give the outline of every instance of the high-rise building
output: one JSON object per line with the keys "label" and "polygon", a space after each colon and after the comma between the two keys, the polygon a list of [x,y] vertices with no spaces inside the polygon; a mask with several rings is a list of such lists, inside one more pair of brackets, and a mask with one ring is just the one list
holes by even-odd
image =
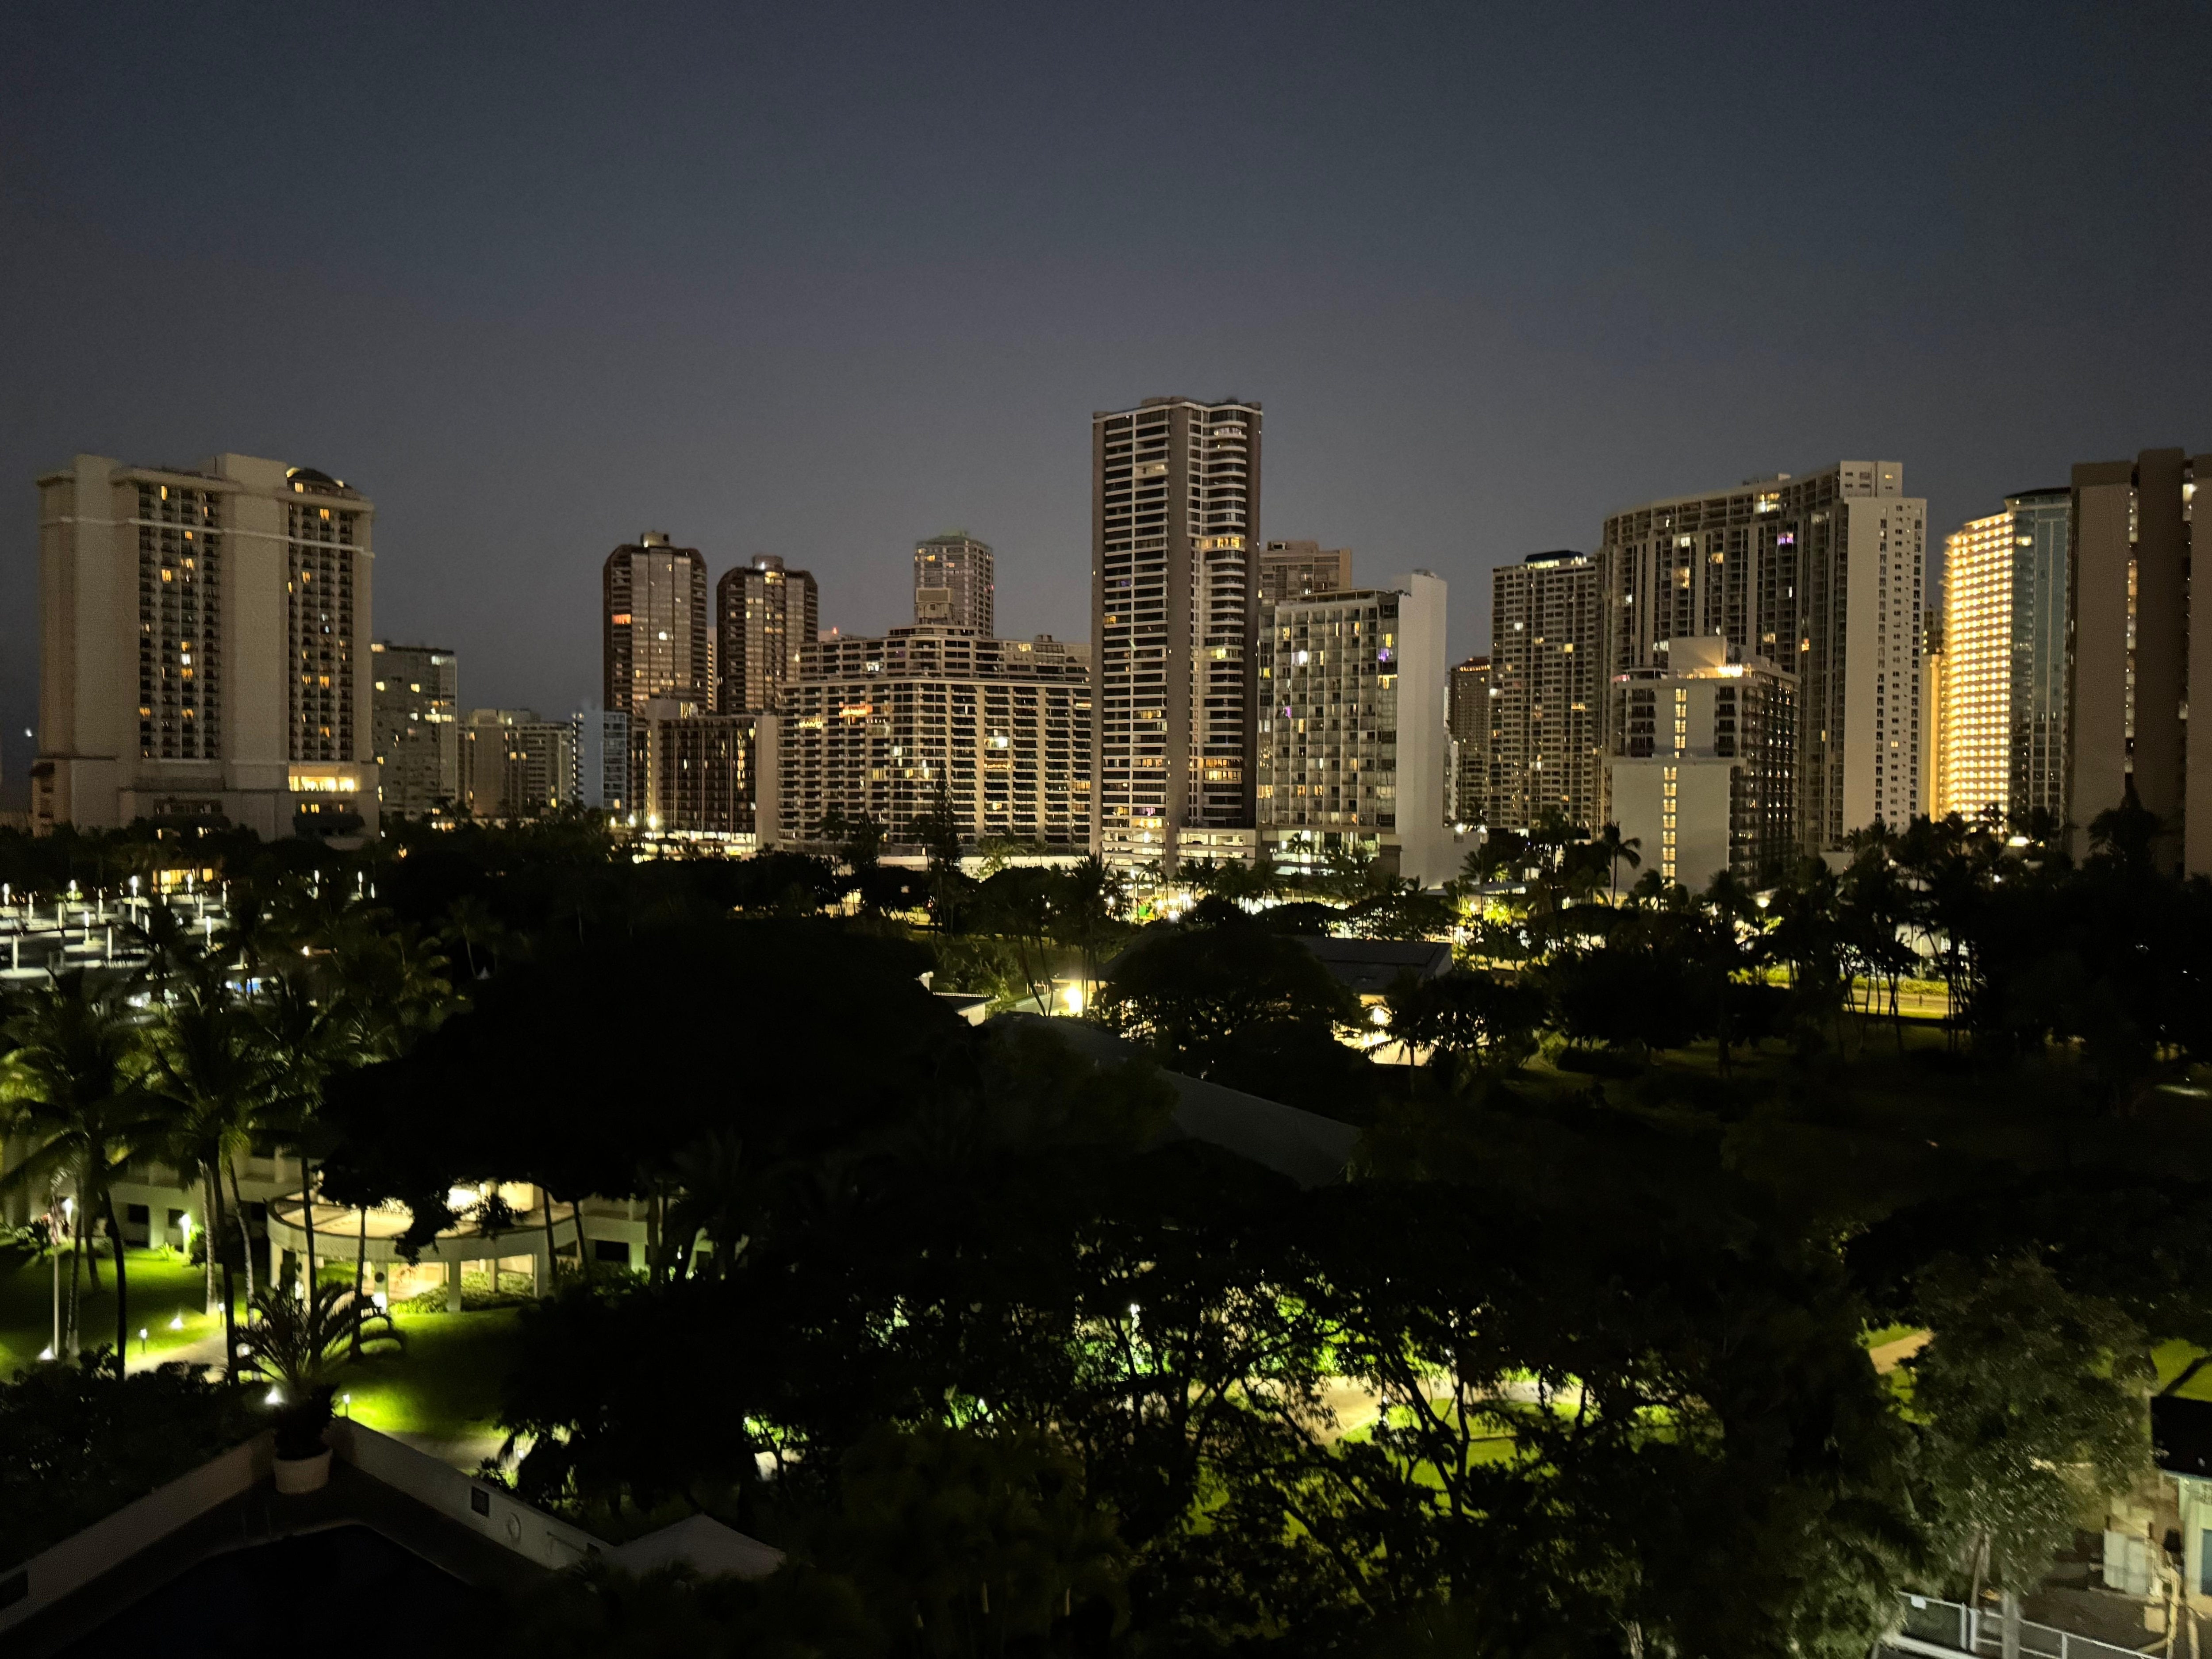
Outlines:
{"label": "high-rise building", "polygon": [[603,708],[631,716],[630,798],[644,795],[646,757],[641,716],[647,701],[672,696],[711,709],[716,692],[715,631],[709,605],[707,562],[696,549],[674,548],[666,534],[649,532],[611,553],[603,571]]}
{"label": "high-rise building", "polygon": [[1750,884],[1772,878],[1797,856],[1792,771],[1797,741],[1792,678],[1763,658],[1731,661],[1725,640],[1710,634],[1670,641],[1664,667],[1633,670],[1620,688],[1626,716],[1609,764],[1611,813],[1624,841],[1635,839],[1643,870],[1656,870],[1666,882],[1701,890],[1723,869]]}
{"label": "high-rise building", "polygon": [[1264,703],[1258,722],[1256,802],[1262,855],[1284,868],[1322,868],[1347,851],[1374,857],[1391,873],[1436,886],[1458,872],[1449,820],[1445,581],[1419,570],[1392,587],[1319,593],[1266,607],[1257,653],[1257,684]]}
{"label": "high-rise building", "polygon": [[1947,690],[1946,659],[1942,610],[1938,606],[1925,612],[1923,641],[1923,683],[1922,731],[1922,799],[1929,804],[1930,817],[1944,817],[1949,793],[1948,777],[1942,763],[1942,734]]}
{"label": "high-rise building", "polygon": [[1262,605],[1349,588],[1352,586],[1351,550],[1322,550],[1314,540],[1269,540],[1264,545],[1258,564],[1259,604]]}
{"label": "high-rise building", "polygon": [[471,815],[481,819],[508,821],[547,816],[568,805],[575,768],[573,731],[569,722],[544,720],[527,708],[483,708],[469,711],[460,728],[461,803]]}
{"label": "high-rise building", "polygon": [[661,835],[751,840],[756,846],[775,845],[779,717],[772,712],[713,713],[699,700],[669,697],[649,700],[636,723],[633,746],[645,755],[645,783],[640,799],[642,828]]}
{"label": "high-rise building", "polygon": [[629,715],[621,712],[586,707],[570,716],[571,747],[574,769],[567,798],[572,804],[593,811],[623,813],[629,810]]}
{"label": "high-rise building", "polygon": [[1942,686],[1937,741],[1942,792],[1928,807],[1931,817],[1994,811],[2002,822],[2040,811],[2063,820],[2064,800],[2065,655],[2070,491],[2053,489],[2008,495],[2002,513],[1971,521],[1946,538]]}
{"label": "high-rise building", "polygon": [[665,534],[647,532],[637,543],[617,548],[607,558],[603,572],[603,611],[605,621],[603,707],[638,714],[650,698],[672,696],[708,704],[715,694],[714,635],[708,606],[707,563],[696,549],[673,547]]}
{"label": "high-rise building", "polygon": [[317,470],[226,453],[198,470],[131,467],[91,454],[40,479],[41,657],[40,750],[32,773],[34,827],[113,828],[139,818],[248,827],[259,835],[374,833],[378,820],[370,659],[373,503],[344,483]]}
{"label": "high-rise building", "polygon": [[1491,661],[1487,656],[1474,656],[1453,666],[1449,681],[1449,726],[1453,746],[1451,807],[1457,823],[1479,826],[1488,822],[1486,805],[1492,708]]}
{"label": "high-rise building", "polygon": [[796,673],[799,650],[815,637],[818,626],[818,587],[809,572],[787,569],[781,558],[763,555],[724,574],[716,587],[718,647],[716,707],[724,713],[768,710],[776,708],[783,690]]}
{"label": "high-rise building", "polygon": [[999,640],[962,630],[915,625],[878,638],[827,637],[806,651],[784,724],[780,773],[782,835],[789,842],[819,842],[829,814],[873,817],[894,843],[908,839],[908,825],[936,808],[943,788],[964,842],[1021,840],[1062,853],[1083,850],[1089,839],[1091,687],[1080,651],[1043,635],[1033,641]]}
{"label": "high-rise building", "polygon": [[994,554],[990,546],[957,529],[924,541],[916,547],[914,560],[914,620],[915,624],[971,630],[988,636],[994,633]]}
{"label": "high-rise building", "polygon": [[378,796],[383,816],[417,817],[457,806],[461,799],[457,658],[450,648],[375,641],[371,644],[374,756],[378,768]]}
{"label": "high-rise building", "polygon": [[2199,479],[2212,477],[2212,455],[2169,449],[2142,452],[2135,460],[2076,465],[2070,493],[2066,818],[2075,852],[2086,851],[2088,829],[2099,815],[2123,804],[2131,783],[2139,805],[2161,820],[2166,833],[2158,855],[2191,873],[2212,872],[2212,720],[2187,719],[2189,684],[2212,685],[2212,628],[2191,631],[2189,603],[2192,506]]}
{"label": "high-rise building", "polygon": [[1251,759],[1256,714],[1253,674],[1259,607],[1253,556],[1261,523],[1261,408],[1254,403],[1155,397],[1135,409],[1093,415],[1093,617],[1097,644],[1092,848],[1115,862],[1174,861],[1183,851],[1215,860],[1256,853]]}
{"label": "high-rise building", "polygon": [[1485,822],[1491,827],[1524,831],[1548,814],[1560,814],[1571,824],[1595,830],[1605,819],[1600,565],[1585,553],[1562,550],[1536,554],[1493,571],[1490,773]]}
{"label": "high-rise building", "polygon": [[1607,519],[1599,560],[1605,568],[1609,726],[1623,718],[1622,676],[1662,666],[1668,641],[1718,635],[1741,657],[1765,656],[1796,676],[1800,723],[1796,814],[1800,846],[1809,854],[1842,848],[1847,834],[1878,819],[1901,825],[1921,812],[1922,648],[1925,553],[1925,501],[1904,496],[1901,462],[1847,460],[1811,477],[1755,478],[1735,489],[1658,500]]}

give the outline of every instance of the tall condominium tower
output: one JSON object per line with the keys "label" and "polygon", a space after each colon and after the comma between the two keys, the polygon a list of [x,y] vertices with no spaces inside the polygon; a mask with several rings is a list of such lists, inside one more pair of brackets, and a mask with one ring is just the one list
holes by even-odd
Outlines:
{"label": "tall condominium tower", "polygon": [[1793,678],[1761,657],[1734,661],[1723,638],[1708,634],[1670,641],[1665,666],[1630,672],[1623,686],[1627,718],[1608,764],[1610,814],[1624,839],[1638,842],[1643,870],[1657,872],[1664,882],[1702,891],[1723,870],[1752,884],[1771,878],[1796,859],[1796,842],[1791,774],[1797,743]]}
{"label": "tall condominium tower", "polygon": [[590,810],[621,813],[631,807],[629,764],[630,716],[623,712],[586,707],[569,717],[574,769],[567,798],[573,804]]}
{"label": "tall condominium tower", "polygon": [[1257,577],[1260,605],[1352,587],[1352,552],[1348,550],[1322,550],[1314,540],[1271,540],[1266,543],[1259,559]]}
{"label": "tall condominium tower", "polygon": [[823,821],[832,813],[875,817],[894,843],[909,842],[913,821],[949,800],[962,842],[1009,841],[1034,843],[1060,854],[1082,851],[1089,838],[1091,700],[1088,669],[1079,651],[1046,635],[1031,641],[1002,640],[966,630],[916,624],[878,638],[836,635],[807,647],[783,723],[780,782],[781,835],[787,841],[821,845]]}
{"label": "tall condominium tower", "polygon": [[343,482],[316,470],[227,453],[196,470],[131,467],[91,454],[40,479],[41,658],[40,753],[32,771],[34,825],[109,829],[137,818],[243,825],[260,835],[372,833],[378,823],[369,651],[373,504]]}
{"label": "tall condominium tower", "polygon": [[1253,671],[1259,611],[1252,562],[1261,517],[1261,411],[1258,404],[1155,397],[1135,409],[1093,415],[1093,617],[1097,647],[1092,775],[1097,790],[1091,845],[1115,861],[1248,859],[1256,853],[1251,763],[1255,716]]}
{"label": "tall condominium tower", "polygon": [[1943,747],[1942,741],[1946,698],[1946,657],[1942,608],[1931,607],[1925,614],[1923,637],[1922,797],[1930,804],[1930,816],[1943,817],[1950,793],[1948,777],[1942,761]]}
{"label": "tall condominium tower", "polygon": [[814,639],[818,627],[818,587],[809,572],[787,569],[782,558],[763,555],[724,574],[716,586],[718,708],[725,713],[773,710],[795,672],[799,648]]}
{"label": "tall condominium tower", "polygon": [[2055,488],[2008,496],[2003,512],[1970,522],[1947,537],[1941,685],[1926,689],[1931,700],[1940,696],[1935,771],[1942,788],[1927,807],[1931,817],[1995,811],[2002,822],[2039,810],[2063,820],[2065,664],[2070,491]]}
{"label": "tall condominium tower", "polygon": [[2123,803],[2130,783],[2139,804],[2162,821],[2166,831],[2160,856],[2191,873],[2212,872],[2212,720],[2187,720],[2189,683],[2212,686],[2212,628],[2191,629],[2188,602],[2192,501],[2200,480],[2212,477],[2212,455],[2169,449],[2142,452],[2135,460],[2076,465],[2071,490],[2066,815],[2075,850],[2085,851],[2087,830],[2099,815]]}
{"label": "tall condominium tower", "polygon": [[1485,655],[1468,658],[1452,667],[1449,678],[1449,725],[1454,749],[1451,805],[1456,823],[1475,826],[1488,822],[1486,804],[1492,710],[1491,659]]}
{"label": "tall condominium tower", "polygon": [[714,639],[708,605],[707,565],[698,550],[673,547],[665,534],[647,532],[636,543],[618,547],[606,558],[603,575],[604,655],[603,691],[605,708],[637,714],[653,697],[672,696],[708,702],[714,694]]}
{"label": "tall condominium tower", "polygon": [[1608,518],[1599,559],[1605,570],[1608,730],[1625,719],[1624,675],[1662,667],[1670,640],[1717,634],[1741,657],[1766,657],[1796,678],[1800,741],[1796,777],[1799,846],[1808,854],[1842,847],[1846,835],[1879,818],[1899,826],[1921,812],[1922,648],[1925,551],[1925,501],[1904,496],[1901,462],[1848,460],[1808,477],[1775,475],[1727,490],[1662,499]]}
{"label": "tall condominium tower", "polygon": [[1562,815],[1570,823],[1594,830],[1603,822],[1605,777],[1601,697],[1602,690],[1600,567],[1581,552],[1563,550],[1530,555],[1522,562],[1494,569],[1491,686],[1493,708],[1486,821],[1490,827],[1525,830],[1549,813]]}
{"label": "tall condominium tower", "polygon": [[1262,851],[1280,867],[1320,869],[1336,854],[1354,851],[1376,858],[1389,873],[1437,886],[1457,874],[1447,797],[1446,582],[1418,570],[1390,587],[1319,593],[1266,607],[1258,647],[1257,807]]}
{"label": "tall condominium tower", "polygon": [[383,814],[416,817],[458,805],[461,800],[460,750],[456,654],[449,648],[377,641],[371,644],[374,744],[380,803]]}
{"label": "tall condominium tower", "polygon": [[987,636],[994,634],[994,550],[987,544],[956,529],[931,538],[916,546],[914,561],[914,619],[915,623],[973,630]]}
{"label": "tall condominium tower", "polygon": [[707,565],[698,550],[673,547],[665,534],[646,532],[636,543],[616,548],[605,562],[603,577],[603,707],[631,717],[630,799],[635,805],[645,797],[648,757],[642,714],[648,701],[672,696],[711,709],[716,689],[715,631],[709,607]]}

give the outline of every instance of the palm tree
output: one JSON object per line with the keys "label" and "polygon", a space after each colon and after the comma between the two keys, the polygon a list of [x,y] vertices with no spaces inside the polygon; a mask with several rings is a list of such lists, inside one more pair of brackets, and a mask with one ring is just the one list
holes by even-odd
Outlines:
{"label": "palm tree", "polygon": [[335,1374],[371,1341],[404,1342],[389,1316],[346,1286],[331,1284],[310,1286],[307,1295],[299,1298],[268,1288],[254,1297],[255,1319],[240,1336],[238,1346],[246,1370],[270,1382],[278,1389],[277,1455],[289,1459],[313,1455],[320,1449],[322,1431],[330,1419]]}
{"label": "palm tree", "polygon": [[1606,823],[1592,841],[1598,852],[1607,858],[1610,866],[1609,902],[1618,903],[1618,874],[1620,865],[1625,861],[1632,870],[1640,867],[1640,839],[1634,837],[1623,838],[1618,823]]}
{"label": "palm tree", "polygon": [[125,1242],[112,1200],[112,1180],[131,1160],[155,1151],[162,1125],[141,1085],[143,1042],[124,1000],[92,986],[82,969],[60,975],[5,1027],[15,1050],[8,1056],[0,1091],[11,1107],[15,1127],[33,1139],[37,1150],[6,1177],[10,1187],[69,1178],[76,1189],[75,1231],[81,1244],[73,1250],[65,1340],[70,1352],[81,1345],[79,1261],[88,1219],[98,1212],[106,1222],[114,1258],[117,1308],[116,1368],[120,1376],[127,1352],[128,1316]]}
{"label": "palm tree", "polygon": [[480,895],[466,894],[456,900],[447,911],[447,934],[461,945],[471,980],[480,977],[475,951],[479,945],[486,947],[495,958],[498,948],[504,941],[506,932],[485,900]]}
{"label": "palm tree", "polygon": [[[207,1306],[214,1306],[216,1261],[227,1237],[222,1174],[229,1171],[238,1224],[243,1237],[246,1213],[238,1182],[235,1158],[248,1147],[277,1090],[277,1080],[256,1021],[217,988],[184,999],[167,1012],[155,1032],[149,1085],[167,1113],[167,1157],[175,1166],[194,1170],[203,1180],[208,1227]],[[229,1262],[222,1261],[226,1350],[231,1369],[236,1369],[235,1338]],[[255,1296],[251,1240],[244,1251],[249,1301]]]}

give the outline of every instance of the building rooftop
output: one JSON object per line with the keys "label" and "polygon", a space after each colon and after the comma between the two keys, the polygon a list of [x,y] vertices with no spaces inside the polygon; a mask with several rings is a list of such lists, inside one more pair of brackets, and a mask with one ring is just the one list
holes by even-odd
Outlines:
{"label": "building rooftop", "polygon": [[1449,972],[1454,959],[1450,945],[1442,942],[1376,940],[1298,934],[1297,942],[1317,957],[1337,980],[1360,995],[1380,995],[1386,993],[1401,973],[1412,972],[1419,979],[1434,979]]}

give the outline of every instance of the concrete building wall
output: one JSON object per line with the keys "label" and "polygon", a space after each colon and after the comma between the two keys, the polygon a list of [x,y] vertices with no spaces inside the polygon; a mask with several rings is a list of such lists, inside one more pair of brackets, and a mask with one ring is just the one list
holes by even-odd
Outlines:
{"label": "concrete building wall", "polygon": [[2130,462],[2079,464],[2072,471],[2074,558],[2069,588],[2070,635],[2068,819],[2075,830],[2069,838],[2077,854],[2086,852],[2087,827],[2097,816],[2122,804],[2130,770],[2130,623],[2133,607],[2131,527],[2135,471]]}
{"label": "concrete building wall", "polygon": [[1260,530],[1261,414],[1258,404],[1164,398],[1093,416],[1093,614],[1097,646],[1092,775],[1097,791],[1091,847],[1115,862],[1173,861],[1186,836],[1216,854],[1229,843],[1250,848],[1255,781],[1251,761],[1257,715],[1252,660],[1259,616],[1255,556]]}
{"label": "concrete building wall", "polygon": [[1265,544],[1257,564],[1258,600],[1261,606],[1352,587],[1352,555],[1349,549],[1322,550],[1314,540],[1270,540]]}
{"label": "concrete building wall", "polygon": [[631,808],[629,775],[629,717],[626,713],[587,708],[570,716],[574,772],[568,797],[572,803],[590,810],[623,813]]}
{"label": "concrete building wall", "polygon": [[1256,756],[1258,830],[1263,852],[1285,867],[1325,866],[1332,855],[1354,848],[1377,857],[1397,873],[1433,886],[1457,873],[1458,861],[1449,824],[1446,653],[1447,584],[1430,573],[1417,571],[1393,587],[1320,593],[1267,606],[1257,654],[1257,685],[1263,702]]}
{"label": "concrete building wall", "polygon": [[1454,666],[1450,674],[1450,732],[1455,747],[1451,800],[1455,819],[1462,824],[1477,825],[1488,823],[1487,792],[1492,713],[1491,664],[1488,657],[1472,657]]}
{"label": "concrete building wall", "polygon": [[374,756],[379,769],[379,801],[383,813],[420,817],[440,806],[458,807],[461,799],[457,656],[450,648],[379,642],[370,646]]}
{"label": "concrete building wall", "polygon": [[914,562],[914,621],[916,625],[969,629],[988,636],[995,634],[994,555],[989,545],[960,531],[951,531],[923,542],[915,548]]}
{"label": "concrete building wall", "polygon": [[1594,829],[1606,821],[1601,656],[1603,617],[1600,565],[1583,553],[1564,551],[1536,555],[1493,571],[1492,680],[1493,703],[1488,804],[1490,825],[1525,830],[1548,811],[1563,814],[1571,823]]}
{"label": "concrete building wall", "polygon": [[108,828],[140,817],[238,823],[267,837],[301,830],[340,836],[374,834],[377,821],[372,673],[367,641],[373,609],[373,503],[329,474],[228,453],[194,470],[130,467],[90,454],[40,479],[41,752],[32,770],[34,824]]}
{"label": "concrete building wall", "polygon": [[820,825],[831,812],[875,817],[896,843],[915,817],[934,810],[940,782],[949,795],[963,841],[1027,840],[1062,853],[1085,849],[1090,836],[1088,754],[1091,695],[1085,665],[1067,647],[1044,635],[1035,641],[995,640],[954,630],[918,626],[878,639],[844,637],[820,642],[809,651],[777,737],[778,836],[786,843],[821,845]]}
{"label": "concrete building wall", "polygon": [[[1921,628],[1925,603],[1925,501],[1903,495],[1903,466],[1896,461],[1844,461],[1808,477],[1779,473],[1727,489],[1663,499],[1609,517],[1599,556],[1606,571],[1606,675],[1616,688],[1622,675],[1655,667],[1662,641],[1714,634],[1743,655],[1768,657],[1796,678],[1800,742],[1796,774],[1800,843],[1808,853],[1832,849],[1876,814],[1901,824],[1921,809]],[[1616,695],[1606,705],[1607,729],[1621,717]]]}
{"label": "concrete building wall", "polygon": [[733,568],[721,577],[716,587],[716,709],[725,713],[769,710],[777,707],[789,683],[796,677],[800,649],[815,639],[819,625],[818,586],[810,572],[786,569],[781,558],[759,555],[748,565]]}
{"label": "concrete building wall", "polygon": [[2189,622],[2193,495],[2197,478],[2212,470],[2212,457],[2191,458],[2179,448],[2145,451],[2130,461],[2078,464],[2072,476],[2066,798],[2070,844],[2077,854],[2087,851],[2090,823],[2124,801],[2130,781],[2140,805],[2161,820],[2166,833],[2157,853],[2161,861],[2192,872],[2212,872],[2212,735],[2193,732],[2187,713],[2191,671],[2201,665],[2212,674],[2212,641],[2200,647]]}

